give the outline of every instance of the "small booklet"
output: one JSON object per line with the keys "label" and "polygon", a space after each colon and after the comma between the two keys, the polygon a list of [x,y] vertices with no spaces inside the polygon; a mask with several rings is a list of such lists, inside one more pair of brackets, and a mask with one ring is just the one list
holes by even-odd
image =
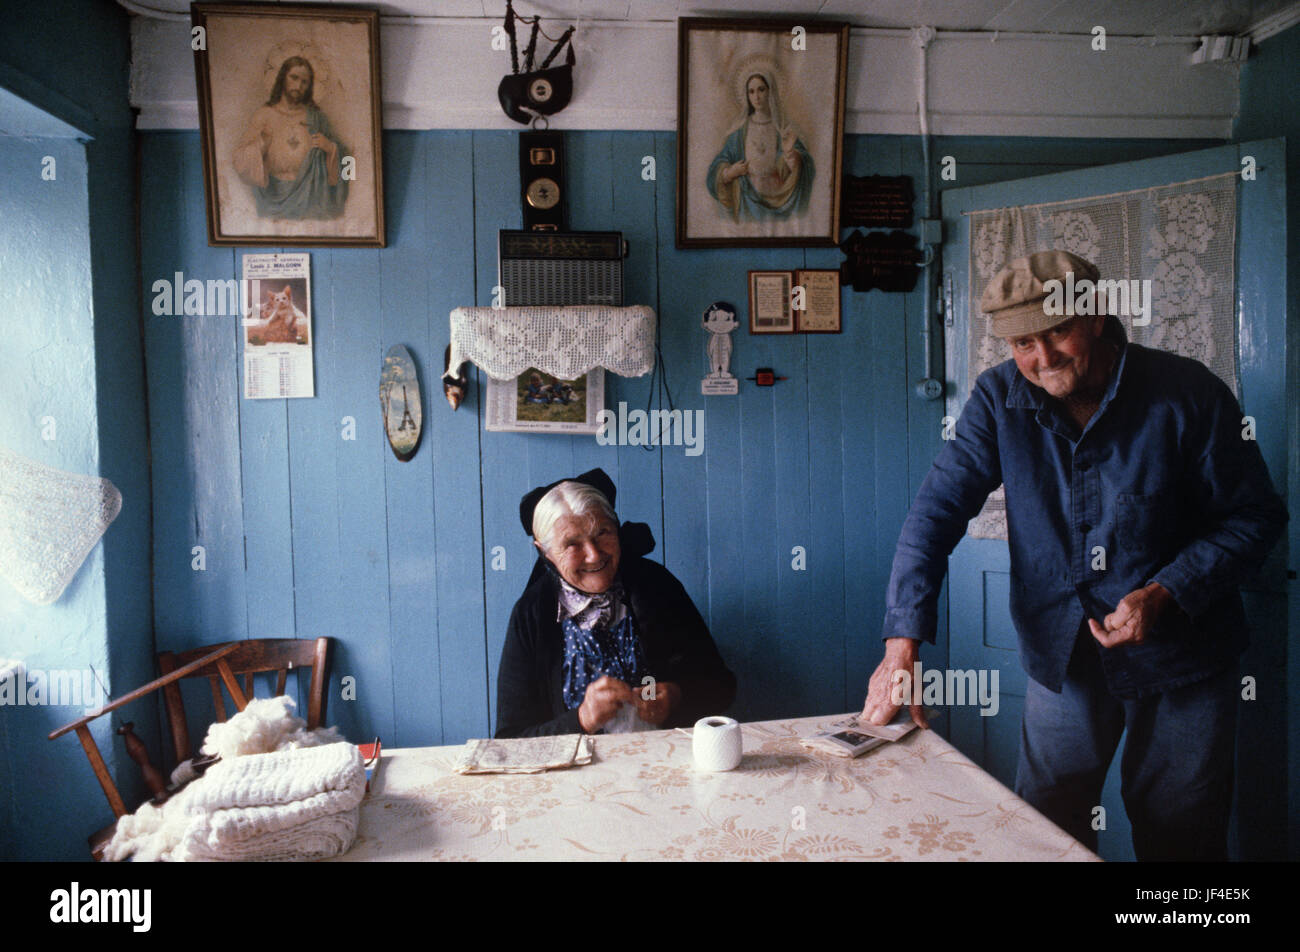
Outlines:
{"label": "small booklet", "polygon": [[879,746],[889,743],[887,740],[862,733],[854,729],[844,728],[837,730],[820,732],[800,741],[804,746],[844,757],[856,757]]}
{"label": "small booklet", "polygon": [[592,740],[588,735],[571,734],[567,735],[504,739],[469,739],[454,770],[463,774],[498,773],[533,773],[584,765],[591,762],[593,754]]}
{"label": "small booklet", "polygon": [[[899,740],[917,727],[905,706],[888,725],[874,725],[861,720],[858,714],[847,715],[833,722],[831,729],[818,732],[809,737],[801,739],[801,743],[807,747],[846,757],[856,757],[885,744]],[[939,712],[926,709],[927,717],[932,720]]]}

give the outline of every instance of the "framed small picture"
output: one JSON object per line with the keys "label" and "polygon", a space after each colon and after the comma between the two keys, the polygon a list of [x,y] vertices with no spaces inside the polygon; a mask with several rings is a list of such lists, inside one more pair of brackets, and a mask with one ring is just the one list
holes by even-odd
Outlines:
{"label": "framed small picture", "polygon": [[842,332],[840,272],[836,269],[803,269],[794,272],[794,304],[796,331],[800,333],[838,333]]}
{"label": "framed small picture", "polygon": [[795,329],[794,311],[792,307],[793,271],[748,271],[749,331],[755,334],[776,334],[793,333]]}
{"label": "framed small picture", "polygon": [[760,246],[836,246],[839,241],[840,190],[849,25],[840,22],[683,18],[679,20],[676,239],[677,247]]}
{"label": "framed small picture", "polygon": [[203,159],[209,245],[385,246],[382,187],[379,16],[376,10],[284,4],[192,4],[193,40]]}
{"label": "framed small picture", "polygon": [[559,433],[566,434],[596,434],[600,429],[598,418],[604,407],[604,369],[597,368],[576,379],[564,380],[534,368],[529,368],[512,380],[498,380],[488,376],[485,421],[485,430],[490,431]]}

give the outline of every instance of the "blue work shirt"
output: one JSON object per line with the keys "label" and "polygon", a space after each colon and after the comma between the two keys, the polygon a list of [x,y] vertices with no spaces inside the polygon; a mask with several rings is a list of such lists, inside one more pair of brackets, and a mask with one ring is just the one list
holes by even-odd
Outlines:
{"label": "blue work shirt", "polygon": [[1195,360],[1129,343],[1119,319],[1109,316],[1102,334],[1120,348],[1098,409],[1081,432],[1061,403],[1025,379],[1011,359],[981,374],[954,430],[925,478],[900,533],[886,597],[885,638],[902,636],[935,641],[937,597],[949,556],[990,493],[1005,483],[1011,571],[1010,608],[1026,673],[1043,686],[1059,693],[1084,615],[1101,621],[1125,595],[1157,581],[1175,598],[1142,643],[1098,648],[1110,693],[1131,699],[1202,679],[1224,668],[1249,643],[1238,585],[1259,567],[1282,533],[1289,514],[1273,486],[1255,440],[1245,438],[1241,407],[1225,383]]}

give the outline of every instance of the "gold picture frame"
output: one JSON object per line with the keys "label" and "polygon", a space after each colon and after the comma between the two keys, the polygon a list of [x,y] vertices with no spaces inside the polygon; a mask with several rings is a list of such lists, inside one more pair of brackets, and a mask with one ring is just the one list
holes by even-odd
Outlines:
{"label": "gold picture frame", "polygon": [[676,247],[752,247],[835,246],[839,244],[840,194],[849,24],[798,20],[684,18],[679,20],[676,227]]}
{"label": "gold picture frame", "polygon": [[216,246],[305,246],[384,247],[385,241],[382,175],[379,14],[374,10],[328,5],[195,3],[191,6],[209,244]]}

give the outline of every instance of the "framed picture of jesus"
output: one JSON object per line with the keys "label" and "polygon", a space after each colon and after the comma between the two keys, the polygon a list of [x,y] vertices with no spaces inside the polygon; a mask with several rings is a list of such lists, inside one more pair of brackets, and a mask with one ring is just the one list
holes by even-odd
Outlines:
{"label": "framed picture of jesus", "polygon": [[345,7],[272,4],[195,3],[191,9],[191,43],[195,56],[209,245],[274,245],[382,247],[385,243],[382,184],[379,20],[377,11]]}

